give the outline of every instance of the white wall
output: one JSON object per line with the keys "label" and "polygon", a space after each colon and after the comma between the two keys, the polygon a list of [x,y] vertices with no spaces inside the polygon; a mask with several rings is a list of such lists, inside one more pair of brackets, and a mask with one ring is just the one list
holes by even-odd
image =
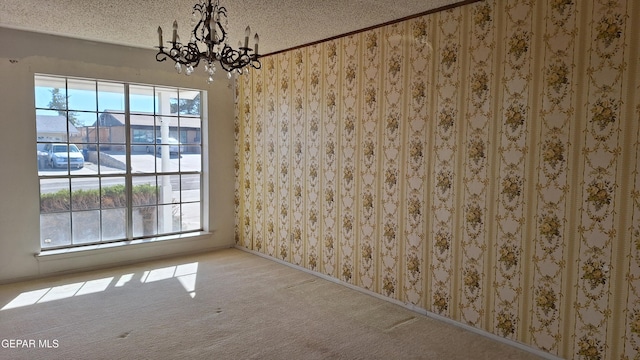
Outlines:
{"label": "white wall", "polygon": [[[182,253],[204,251],[233,245],[233,207],[234,178],[233,163],[233,92],[226,77],[220,72],[213,85],[207,85],[205,76],[194,75],[190,77],[176,74],[170,62],[156,63],[152,40],[149,50],[0,28],[0,274],[0,283],[60,273],[107,266]],[[163,241],[46,256],[35,256],[40,252],[39,231],[39,191],[35,147],[34,73],[52,74],[203,89],[208,92],[207,128],[202,130],[208,134],[208,143],[203,150],[206,155],[204,170],[210,181],[202,186],[210,206],[204,215],[207,226],[205,234],[175,241]]]}

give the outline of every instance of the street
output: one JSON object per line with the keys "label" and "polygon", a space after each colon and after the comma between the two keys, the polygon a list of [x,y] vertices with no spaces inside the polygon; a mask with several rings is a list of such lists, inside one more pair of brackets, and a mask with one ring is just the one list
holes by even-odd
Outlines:
{"label": "street", "polygon": [[[102,187],[120,184],[124,184],[124,170],[102,166],[99,168],[96,164],[85,162],[85,166],[81,169],[71,169],[70,173],[74,190],[83,189],[83,190],[98,189],[101,182]],[[155,168],[161,169],[162,159],[151,154],[133,154],[131,158],[132,171],[133,175],[132,179],[133,185],[146,184],[155,184]],[[65,178],[60,178],[56,176],[66,176],[67,169],[53,169],[48,168],[37,171],[39,175],[44,177],[40,183],[40,194],[50,193],[69,188],[69,181]],[[180,169],[184,171],[201,171],[201,154],[184,154],[179,157],[174,155],[169,158],[169,171],[176,172]],[[200,190],[200,175],[182,175],[182,190]],[[180,175],[170,175],[173,189],[180,189]],[[124,155],[109,154],[109,156],[122,162],[126,160]],[[99,181],[97,175],[109,175]],[[46,179],[47,175],[53,178]]]}

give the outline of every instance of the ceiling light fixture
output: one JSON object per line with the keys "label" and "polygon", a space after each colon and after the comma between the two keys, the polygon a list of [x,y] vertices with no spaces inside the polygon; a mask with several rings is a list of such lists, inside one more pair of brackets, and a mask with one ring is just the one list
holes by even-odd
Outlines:
{"label": "ceiling light fixture", "polygon": [[158,26],[159,51],[156,56],[156,61],[161,62],[169,58],[175,62],[175,68],[180,74],[184,65],[186,75],[191,75],[200,62],[204,61],[204,68],[208,76],[208,83],[213,82],[213,76],[217,68],[216,63],[219,63],[221,68],[227,72],[230,79],[233,72],[241,74],[248,71],[248,66],[258,69],[262,68],[259,60],[258,49],[259,35],[255,33],[254,40],[255,44],[253,49],[248,47],[251,31],[249,25],[245,30],[244,46],[238,41],[238,50],[231,48],[228,44],[229,39],[226,28],[228,26],[227,11],[225,7],[221,6],[219,0],[200,0],[193,8],[191,23],[193,27],[190,40],[187,44],[182,44],[177,33],[178,29],[177,21],[174,21],[173,26],[172,40],[166,42],[171,44],[171,48],[163,46],[162,28]]}

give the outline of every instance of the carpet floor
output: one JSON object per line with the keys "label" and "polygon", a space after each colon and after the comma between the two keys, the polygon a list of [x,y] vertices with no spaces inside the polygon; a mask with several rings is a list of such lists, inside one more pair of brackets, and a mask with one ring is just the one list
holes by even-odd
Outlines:
{"label": "carpet floor", "polygon": [[402,307],[282,264],[236,249],[227,249],[204,254],[155,261],[108,269],[9,284],[0,286],[0,359],[450,359],[539,359],[535,355],[409,310]]}

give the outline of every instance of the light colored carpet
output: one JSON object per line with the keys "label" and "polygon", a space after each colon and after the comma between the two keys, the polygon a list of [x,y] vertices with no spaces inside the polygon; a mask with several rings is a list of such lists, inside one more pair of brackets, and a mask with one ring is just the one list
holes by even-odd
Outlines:
{"label": "light colored carpet", "polygon": [[64,276],[0,286],[0,359],[538,359],[534,355],[445,323],[315,276],[237,249],[229,249],[210,253]]}

